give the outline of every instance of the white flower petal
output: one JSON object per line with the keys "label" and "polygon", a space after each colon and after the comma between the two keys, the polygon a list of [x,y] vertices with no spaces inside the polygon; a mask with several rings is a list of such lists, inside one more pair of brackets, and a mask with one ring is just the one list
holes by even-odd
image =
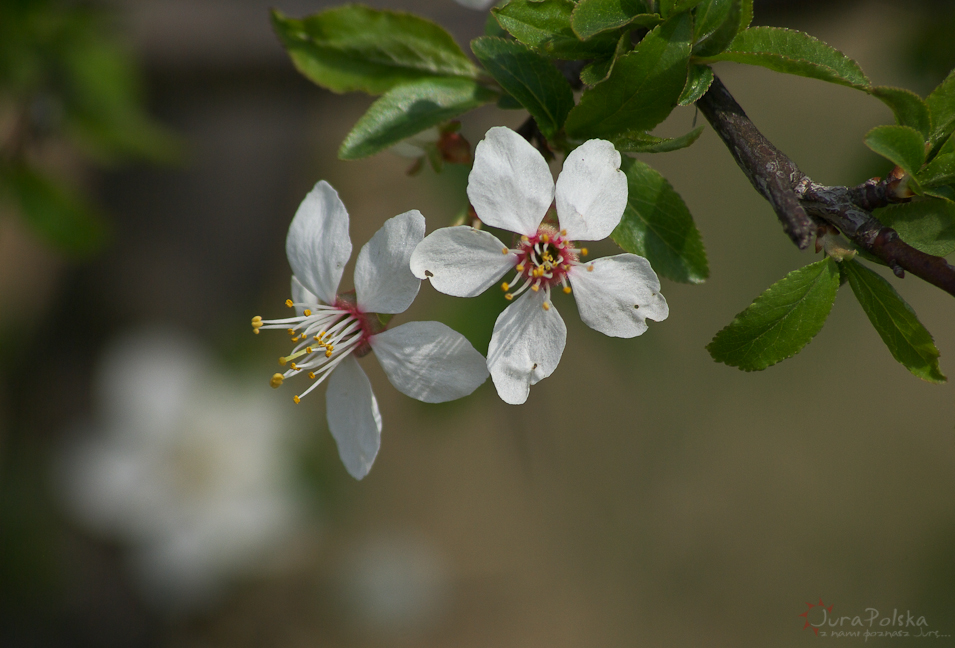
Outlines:
{"label": "white flower petal", "polygon": [[581,319],[590,327],[609,336],[627,338],[639,336],[648,329],[645,320],[663,321],[668,315],[668,305],[660,292],[660,282],[647,259],[633,254],[623,254],[615,256],[598,259],[592,263],[593,271],[588,271],[586,266],[572,266],[569,276]]}
{"label": "white flower petal", "polygon": [[388,220],[360,250],[356,263],[354,279],[358,306],[362,311],[393,314],[405,311],[413,301],[420,287],[420,282],[409,269],[409,261],[414,248],[423,240],[425,229],[425,218],[415,209]]}
{"label": "white flower petal", "polygon": [[449,295],[461,297],[475,297],[494,284],[517,264],[518,258],[513,252],[503,253],[507,246],[491,234],[466,226],[459,226],[439,229],[427,236],[417,247],[411,257],[410,268],[418,279],[429,279],[436,290]]}
{"label": "white flower petal", "polygon": [[547,163],[538,151],[520,135],[505,127],[494,127],[488,131],[485,138],[476,147],[474,164],[469,176],[467,191],[471,203],[480,219],[488,225],[529,236],[535,234],[554,198],[554,182]]}
{"label": "white flower petal", "polygon": [[326,181],[320,181],[301,203],[290,226],[286,242],[286,251],[293,273],[306,288],[327,304],[334,303],[344,267],[351,255],[352,247],[348,232],[349,216],[336,191]]}
{"label": "white flower petal", "polygon": [[[303,286],[301,282],[293,275],[291,279],[291,299],[296,304],[300,304],[317,305],[320,301],[316,295]],[[304,315],[305,306],[297,305],[295,307],[297,315],[300,317]]]}
{"label": "white flower petal", "polygon": [[347,356],[334,370],[328,381],[326,396],[326,415],[330,430],[337,443],[340,456],[348,472],[356,479],[362,479],[369,471],[380,448],[381,418],[379,409],[368,378],[353,356]]}
{"label": "white flower petal", "polygon": [[528,291],[502,312],[496,321],[488,352],[487,365],[499,396],[507,403],[520,404],[526,401],[530,387],[551,374],[557,367],[566,342],[566,326],[553,304],[548,311],[543,309],[545,293]]}
{"label": "white flower petal", "polygon": [[435,403],[450,401],[470,394],[488,378],[485,359],[461,334],[438,322],[410,322],[371,337],[371,345],[390,382],[403,394],[424,402]]}
{"label": "white flower petal", "polygon": [[626,206],[628,195],[627,176],[620,170],[621,156],[610,142],[595,139],[587,141],[568,155],[556,184],[556,205],[560,227],[567,230],[569,238],[573,240],[601,240],[609,236],[620,221]]}

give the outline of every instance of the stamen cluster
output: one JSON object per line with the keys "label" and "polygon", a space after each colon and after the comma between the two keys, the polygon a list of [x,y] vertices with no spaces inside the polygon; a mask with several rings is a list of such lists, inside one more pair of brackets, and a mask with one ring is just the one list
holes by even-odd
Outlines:
{"label": "stamen cluster", "polygon": [[[305,372],[314,382],[302,393],[292,398],[296,403],[321,383],[341,361],[350,354],[363,355],[371,349],[368,342],[373,332],[366,315],[359,312],[353,305],[341,299],[334,306],[296,303],[289,299],[285,306],[302,308],[302,316],[273,320],[263,320],[259,315],[252,319],[253,330],[257,335],[260,329],[286,329],[295,346],[289,355],[279,358],[279,365],[291,367],[283,373],[275,373],[269,382],[272,387],[277,389],[289,377]],[[295,362],[304,357],[304,361]]]}
{"label": "stamen cluster", "polygon": [[[572,291],[568,281],[568,273],[573,265],[585,265],[578,260],[582,256],[586,256],[588,252],[586,248],[575,248],[573,242],[567,238],[567,231],[557,229],[548,225],[541,225],[534,236],[521,236],[519,246],[515,249],[502,248],[504,254],[515,253],[518,259],[515,269],[517,273],[511,282],[504,282],[501,287],[505,292],[505,298],[511,300],[529,288],[536,293],[543,287],[546,297],[542,305],[545,310],[550,310],[550,289],[560,284],[568,295]],[[517,289],[511,292],[511,287],[523,281]],[[593,269],[590,263],[588,270]]]}

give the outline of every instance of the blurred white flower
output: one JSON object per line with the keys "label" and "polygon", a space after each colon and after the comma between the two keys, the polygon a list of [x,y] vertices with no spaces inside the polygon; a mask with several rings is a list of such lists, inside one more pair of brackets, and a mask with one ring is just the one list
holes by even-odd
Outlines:
{"label": "blurred white flower", "polygon": [[95,384],[99,410],[97,422],[71,441],[60,455],[54,476],[67,508],[80,523],[101,534],[114,537],[129,547],[127,557],[135,579],[147,600],[171,611],[183,611],[212,603],[232,576],[257,573],[277,567],[288,543],[303,526],[304,505],[295,495],[289,426],[276,402],[254,386],[237,384],[214,371],[201,346],[170,332],[156,329],[132,335],[115,343],[105,353]]}
{"label": "blurred white flower", "polygon": [[485,10],[495,4],[499,0],[455,0],[458,4],[471,9],[480,10]]}

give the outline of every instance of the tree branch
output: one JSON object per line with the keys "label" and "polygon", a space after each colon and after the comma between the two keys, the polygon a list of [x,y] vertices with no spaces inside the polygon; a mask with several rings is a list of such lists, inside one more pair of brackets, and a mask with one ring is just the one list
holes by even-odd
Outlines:
{"label": "tree branch", "polygon": [[893,229],[884,226],[870,213],[873,209],[906,200],[893,194],[898,182],[895,177],[883,181],[871,180],[856,187],[828,186],[817,184],[799,170],[796,164],[761,134],[719,79],[715,77],[706,94],[697,101],[697,106],[728,148],[739,166],[757,191],[770,202],[785,231],[800,249],[806,249],[816,228],[813,220],[835,227],[859,247],[887,264],[897,276],[903,277],[905,270],[955,296],[955,268],[943,258],[924,253],[904,243]]}

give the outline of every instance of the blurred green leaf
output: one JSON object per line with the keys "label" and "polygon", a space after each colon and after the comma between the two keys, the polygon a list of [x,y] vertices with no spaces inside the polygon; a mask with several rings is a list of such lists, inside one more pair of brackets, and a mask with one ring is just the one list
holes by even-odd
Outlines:
{"label": "blurred green leaf", "polygon": [[567,80],[553,64],[522,43],[493,37],[481,37],[471,41],[472,50],[485,68],[490,73],[506,92],[519,101],[535,119],[539,127],[546,137],[551,138],[561,129],[568,114],[574,104],[573,92]]}
{"label": "blurred green leaf", "polygon": [[871,94],[881,100],[892,110],[899,125],[908,126],[920,132],[924,140],[929,137],[931,130],[931,118],[927,104],[917,94],[904,89],[885,86],[878,86],[871,89]]}
{"label": "blurred green leaf", "polygon": [[688,147],[696,141],[704,130],[705,126],[701,125],[682,136],[674,138],[663,138],[651,135],[645,132],[637,131],[629,131],[616,136],[611,140],[618,151],[632,153],[657,153],[670,152]]}
{"label": "blurred green leaf", "polygon": [[955,204],[943,200],[933,199],[916,199],[911,202],[893,205],[875,210],[873,214],[884,225],[895,229],[904,242],[926,253],[938,256],[946,256],[955,250]]}
{"label": "blurred green leaf", "polygon": [[840,273],[837,263],[830,257],[792,272],[764,292],[726,327],[718,332],[707,348],[714,360],[748,371],[758,371],[789,358],[801,351],[822,328],[832,308],[840,283]]}
{"label": "blurred green leaf", "polygon": [[614,30],[632,24],[647,28],[651,28],[662,22],[662,18],[657,14],[650,13],[645,0],[580,0],[572,13],[571,22],[572,28],[579,38],[586,40],[606,31]]}
{"label": "blurred green leaf", "polygon": [[933,127],[933,131],[929,140],[933,148],[948,138],[955,130],[955,70],[952,70],[943,82],[931,92],[925,101],[931,113]]}
{"label": "blurred green leaf", "polygon": [[299,20],[286,17],[276,10],[271,11],[273,26],[296,67],[303,75],[319,85],[335,92],[362,91],[371,94],[381,94],[399,84],[423,78],[452,76],[478,78],[479,72],[446,30],[434,23],[411,14],[369,8],[357,5],[346,5],[318,13]]}
{"label": "blurred green leaf", "polygon": [[663,176],[646,164],[625,156],[621,168],[627,175],[629,192],[627,205],[620,223],[610,236],[624,251],[643,256],[648,259],[657,273],[673,280],[686,283],[702,283],[708,276],[708,264],[701,237],[683,200]]}
{"label": "blurred green leaf", "polygon": [[25,166],[0,166],[0,194],[8,193],[25,221],[43,239],[65,253],[80,257],[96,252],[107,242],[107,226],[100,216],[83,198],[62,186],[56,181]]}
{"label": "blurred green leaf", "polygon": [[896,360],[918,377],[929,382],[940,383],[948,380],[941,372],[938,363],[939,353],[930,334],[921,323],[912,309],[884,278],[853,260],[849,260],[842,263],[842,270],[847,274],[852,290],[872,324]]}
{"label": "blurred green leaf", "polygon": [[714,74],[710,66],[691,64],[686,84],[678,100],[678,105],[685,106],[693,103],[703,96],[709,88],[714,78]]}
{"label": "blurred green leaf", "polygon": [[741,0],[704,0],[696,9],[694,27],[694,41],[693,52],[694,56],[709,56],[717,54],[726,49],[734,39],[740,29]]}
{"label": "blurred green leaf", "polygon": [[620,35],[611,33],[593,37],[586,41],[582,41],[571,27],[571,14],[577,5],[571,0],[513,0],[502,7],[492,9],[492,13],[504,28],[519,41],[542,52],[549,57],[570,60],[593,58],[611,55],[616,47]]}
{"label": "blurred green leaf", "polygon": [[864,141],[870,149],[902,168],[907,174],[914,176],[920,170],[925,158],[925,141],[919,132],[909,126],[893,126],[887,125],[873,128],[866,135]]}
{"label": "blurred green leaf", "polygon": [[691,43],[691,17],[687,14],[680,14],[651,31],[632,51],[620,57],[615,64],[608,79],[585,91],[567,119],[566,130],[571,137],[582,139],[601,137],[609,138],[626,131],[643,131],[652,129],[670,114],[682,92],[686,82]]}
{"label": "blurred green leaf", "polygon": [[762,66],[778,72],[803,76],[866,90],[870,87],[869,81],[857,63],[829,45],[803,32],[775,27],[753,27],[740,32],[726,50],[714,56],[701,57],[701,62],[728,61]]}
{"label": "blurred green leaf", "polygon": [[497,99],[498,95],[480,85],[472,79],[448,77],[444,78],[428,78],[397,86],[375,101],[346,137],[339,151],[339,158],[348,160],[366,157],[389,147],[408,137],[449,120],[461,114]]}

